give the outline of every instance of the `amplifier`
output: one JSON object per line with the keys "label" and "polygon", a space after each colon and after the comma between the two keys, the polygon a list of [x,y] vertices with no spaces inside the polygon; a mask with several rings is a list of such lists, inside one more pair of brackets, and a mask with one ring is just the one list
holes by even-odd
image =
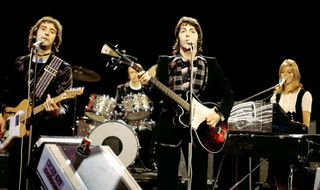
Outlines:
{"label": "amplifier", "polygon": [[82,189],[98,190],[103,189],[141,189],[137,182],[134,179],[109,146],[90,146],[91,153],[87,158],[83,159],[76,171],[72,164],[76,157],[76,152],[79,145],[69,145],[45,144],[38,164],[36,172],[40,182],[41,189],[59,189],[63,190]]}

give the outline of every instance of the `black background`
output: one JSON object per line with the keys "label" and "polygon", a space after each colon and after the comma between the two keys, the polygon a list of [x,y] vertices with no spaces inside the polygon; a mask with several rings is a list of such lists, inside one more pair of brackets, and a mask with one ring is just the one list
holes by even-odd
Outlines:
{"label": "black background", "polygon": [[[3,7],[7,13],[1,12],[2,49],[1,54],[1,77],[5,76],[8,65],[13,64],[16,57],[28,53],[27,40],[30,27],[41,17],[49,15],[59,20],[63,26],[63,42],[58,55],[74,66],[80,66],[94,71],[102,77],[101,81],[93,83],[75,81],[75,86],[85,86],[85,94],[78,98],[77,112],[82,115],[90,93],[114,95],[117,85],[127,81],[126,67],[120,67],[116,70],[107,65],[107,59],[100,53],[103,45],[107,43],[117,44],[120,49],[126,50],[127,54],[134,56],[145,69],[156,63],[157,56],[161,54],[171,54],[171,50],[174,40],[174,29],[177,22],[182,16],[191,16],[197,19],[202,27],[204,35],[204,55],[217,57],[220,65],[228,78],[236,95],[236,100],[241,100],[271,87],[278,83],[278,69],[284,59],[289,58],[296,60],[300,68],[304,88],[313,94],[313,107],[312,120],[319,120],[319,81],[318,77],[319,52],[320,32],[319,28],[320,14],[314,2],[274,2],[270,1],[248,2],[241,1],[237,2],[226,1],[222,2],[180,1],[175,2],[153,1],[146,3],[117,1],[119,2],[101,2],[87,1],[83,3],[50,1],[52,2],[31,2],[26,5],[18,3]],[[262,99],[270,95],[272,90],[256,98]]]}

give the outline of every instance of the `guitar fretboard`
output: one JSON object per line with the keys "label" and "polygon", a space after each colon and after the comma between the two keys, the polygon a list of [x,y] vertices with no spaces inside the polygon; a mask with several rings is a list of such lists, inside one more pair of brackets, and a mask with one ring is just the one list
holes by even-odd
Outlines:
{"label": "guitar fretboard", "polygon": [[179,96],[180,95],[175,94],[172,90],[163,84],[155,78],[153,77],[151,77],[150,81],[158,88],[164,93],[177,103],[186,110],[189,111],[190,109],[190,104]]}

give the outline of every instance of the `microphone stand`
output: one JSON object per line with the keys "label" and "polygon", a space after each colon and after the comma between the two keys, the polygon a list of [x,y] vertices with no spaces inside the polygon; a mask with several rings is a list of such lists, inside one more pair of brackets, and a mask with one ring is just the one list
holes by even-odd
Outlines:
{"label": "microphone stand", "polygon": [[268,88],[269,89],[266,89],[251,96],[238,102],[239,103],[243,103],[256,97],[269,91],[275,89],[275,88],[280,86],[280,84],[277,84],[273,86]]}
{"label": "microphone stand", "polygon": [[[35,98],[36,87],[37,75],[37,70],[38,56],[37,52],[39,47],[35,46],[34,45],[31,49],[30,57],[29,61],[28,76],[28,94],[29,106],[27,107],[31,106],[31,110],[30,108],[31,113],[30,120],[29,131],[28,148],[27,167],[29,167],[31,158],[32,144],[32,140],[33,126],[32,122],[34,114]],[[33,79],[31,82],[31,67],[32,63],[33,55],[35,55],[35,62],[33,75]],[[26,190],[28,190],[29,187],[28,178],[26,180]],[[30,85],[33,80],[33,87],[31,92],[31,85]]]}
{"label": "microphone stand", "polygon": [[193,139],[192,130],[192,126],[191,126],[193,122],[191,121],[195,118],[193,118],[193,113],[194,113],[192,105],[193,97],[193,64],[194,58],[193,54],[194,50],[193,44],[191,44],[190,47],[191,56],[190,63],[191,70],[190,75],[190,91],[189,95],[190,105],[190,119],[189,117],[190,123],[190,141],[188,144],[188,180],[187,189],[190,190],[191,190],[192,182],[192,149]]}

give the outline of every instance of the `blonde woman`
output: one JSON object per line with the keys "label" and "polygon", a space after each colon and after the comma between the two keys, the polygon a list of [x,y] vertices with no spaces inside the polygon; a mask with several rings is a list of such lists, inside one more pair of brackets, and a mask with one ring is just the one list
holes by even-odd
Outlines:
{"label": "blonde woman", "polygon": [[[286,133],[308,133],[308,127],[310,126],[310,122],[312,106],[312,96],[310,92],[304,89],[301,83],[301,76],[298,65],[294,60],[290,59],[285,59],[280,66],[279,71],[279,80],[285,80],[284,84],[280,86],[276,89],[274,94],[271,98],[271,103],[278,103],[281,107],[288,115],[291,121],[301,123],[305,127],[297,128],[291,128],[291,130],[289,125]],[[270,160],[269,165],[268,181],[276,185],[278,189],[286,189],[291,186],[289,177],[290,173],[290,165],[292,164],[292,160]],[[313,178],[311,173],[304,169],[304,167],[295,167],[293,175],[293,189],[312,189],[312,180]]]}

